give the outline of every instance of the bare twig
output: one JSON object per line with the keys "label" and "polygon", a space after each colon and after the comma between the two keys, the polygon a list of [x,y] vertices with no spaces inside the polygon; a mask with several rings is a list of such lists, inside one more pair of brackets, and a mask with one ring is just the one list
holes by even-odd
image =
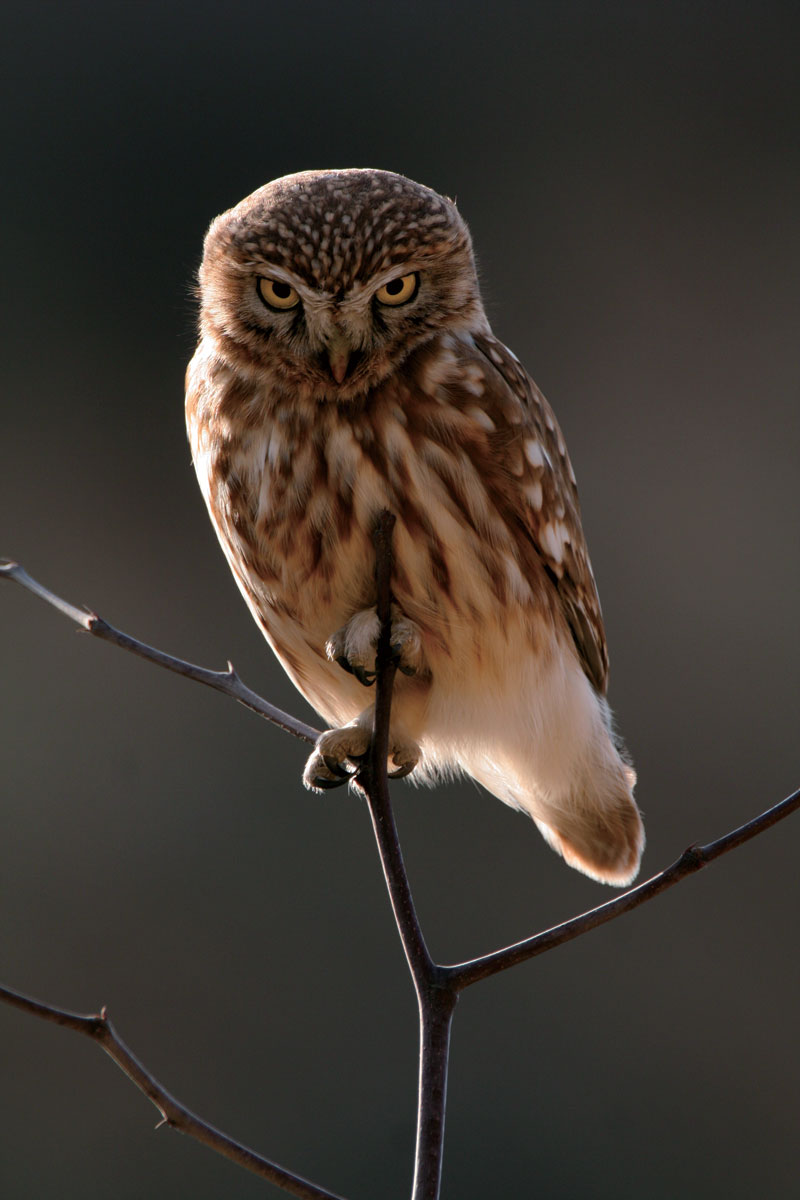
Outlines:
{"label": "bare twig", "polygon": [[418,920],[404,864],[389,795],[386,765],[389,743],[391,700],[396,667],[391,651],[391,583],[392,561],[391,539],[396,517],[384,510],[375,528],[377,611],[381,625],[376,664],[376,695],[373,739],[365,766],[359,771],[358,783],[366,795],[393,911],[418,998],[420,1035],[417,1137],[412,1200],[438,1200],[441,1178],[450,1028],[458,994],[429,954]]}
{"label": "bare twig", "polygon": [[376,699],[373,737],[367,761],[359,773],[358,782],[367,797],[390,898],[403,945],[413,978],[430,976],[435,967],[424,940],[411,895],[389,797],[386,767],[389,743],[391,702],[396,666],[391,653],[391,581],[392,559],[391,542],[395,516],[383,511],[376,526],[374,538],[376,550],[377,611],[381,626],[376,663]]}
{"label": "bare twig", "polygon": [[210,687],[236,700],[260,716],[296,737],[314,744],[320,735],[319,731],[274,706],[244,685],[230,662],[226,671],[218,672],[189,663],[150,646],[116,629],[94,612],[81,609],[64,600],[36,581],[17,562],[3,561],[0,565],[0,577],[16,582],[73,620],[80,628],[105,641],[109,642],[173,672]]}
{"label": "bare twig", "polygon": [[781,802],[726,835],[704,846],[692,845],[670,866],[650,879],[610,901],[561,924],[508,947],[468,962],[443,968],[443,973],[452,985],[459,991],[472,984],[563,944],[636,908],[706,866],[717,858],[750,840],[800,808],[800,789]]}
{"label": "bare twig", "polygon": [[[800,790],[747,823],[710,844],[688,848],[675,863],[641,885],[592,910],[513,945],[464,963],[445,967],[431,960],[413,903],[390,802],[386,769],[392,691],[396,667],[391,654],[391,539],[395,517],[384,512],[376,528],[376,579],[381,632],[378,650],[374,732],[368,756],[358,772],[357,784],[366,795],[394,914],[417,994],[420,1014],[420,1077],[416,1160],[413,1200],[437,1200],[440,1185],[450,1027],[457,996],[468,986],[569,941],[641,905],[800,808]],[[296,1196],[340,1200],[335,1195],[284,1170],[201,1121],[166,1092],[122,1043],[105,1015],[81,1016],[43,1004],[0,986],[0,999],[34,1015],[76,1030],[96,1040],[161,1111],[164,1122],[183,1131]],[[77,609],[34,581],[17,563],[0,564],[0,577],[12,579],[61,611],[92,634],[230,696],[296,737],[314,743],[319,732],[269,704],[242,684],[231,665],[226,672],[215,672],[190,664],[146,645],[113,628],[96,614]]]}
{"label": "bare twig", "polygon": [[0,998],[13,1006],[51,1022],[83,1034],[101,1045],[104,1050],[160,1112],[162,1119],[160,1123],[184,1133],[302,1200],[344,1200],[340,1196],[292,1173],[224,1134],[194,1114],[173,1097],[149,1072],[128,1048],[116,1032],[103,1009],[99,1014],[81,1015],[42,1003],[0,985]]}

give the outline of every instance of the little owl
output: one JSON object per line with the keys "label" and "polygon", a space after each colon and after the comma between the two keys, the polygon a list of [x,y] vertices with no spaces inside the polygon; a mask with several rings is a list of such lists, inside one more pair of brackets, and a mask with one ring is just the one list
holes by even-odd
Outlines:
{"label": "little owl", "polygon": [[581,526],[576,483],[561,433],[548,404],[512,353],[493,336],[483,309],[468,228],[451,201],[406,178],[380,169],[306,171],[268,183],[215,220],[208,231],[200,274],[200,341],[187,373],[186,414],[194,464],[211,517],[237,583],[261,629],[295,685],[332,727],[320,737],[303,775],[309,788],[333,787],[349,778],[370,739],[372,716],[366,689],[373,681],[378,633],[372,531],[382,509],[395,513],[392,642],[398,661],[390,740],[392,774],[432,780],[454,770],[465,771],[508,805],[529,813],[549,844],[573,867],[607,884],[627,885],[637,874],[644,831],[631,791],[636,777],[616,746],[606,699],[608,659],[598,597]]}

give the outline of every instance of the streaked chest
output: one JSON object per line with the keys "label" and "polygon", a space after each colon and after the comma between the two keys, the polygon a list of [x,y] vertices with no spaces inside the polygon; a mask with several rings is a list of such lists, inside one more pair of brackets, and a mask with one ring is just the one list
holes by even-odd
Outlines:
{"label": "streaked chest", "polygon": [[529,579],[521,562],[507,494],[514,480],[491,441],[493,425],[476,413],[473,396],[465,394],[463,404],[445,402],[412,382],[394,379],[360,405],[343,410],[334,405],[255,405],[255,400],[240,397],[238,405],[200,405],[190,434],[200,483],[227,556],[254,610],[290,616],[304,627],[330,632],[356,611],[374,603],[374,554],[370,535],[380,509],[388,508],[396,514],[394,594],[406,613],[441,640],[451,628],[490,616],[498,601],[511,597],[524,604],[530,599]]}

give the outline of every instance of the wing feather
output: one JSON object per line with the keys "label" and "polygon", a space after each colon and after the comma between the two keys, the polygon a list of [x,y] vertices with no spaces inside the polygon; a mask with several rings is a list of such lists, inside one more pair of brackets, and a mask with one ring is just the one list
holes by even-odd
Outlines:
{"label": "wing feather", "polygon": [[513,469],[523,500],[520,512],[523,533],[531,540],[555,589],[586,675],[600,694],[605,694],[608,680],[608,655],[599,598],[582,529],[578,491],[562,433],[545,398],[511,352],[492,336],[475,336],[475,345],[495,374],[499,386],[505,385],[509,393],[501,405],[515,431],[509,442],[509,450],[515,452]]}

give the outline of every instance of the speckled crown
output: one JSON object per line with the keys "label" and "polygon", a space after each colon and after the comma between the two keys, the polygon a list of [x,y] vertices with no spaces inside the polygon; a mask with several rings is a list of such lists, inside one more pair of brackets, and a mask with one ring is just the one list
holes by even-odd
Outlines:
{"label": "speckled crown", "polygon": [[213,255],[218,241],[226,253],[235,255],[243,264],[254,259],[280,265],[304,277],[312,285],[328,292],[339,292],[399,263],[405,263],[413,256],[422,262],[430,255],[462,244],[471,251],[469,232],[452,201],[402,175],[378,169],[312,170],[284,176],[261,187],[214,221],[206,238],[206,256]]}

